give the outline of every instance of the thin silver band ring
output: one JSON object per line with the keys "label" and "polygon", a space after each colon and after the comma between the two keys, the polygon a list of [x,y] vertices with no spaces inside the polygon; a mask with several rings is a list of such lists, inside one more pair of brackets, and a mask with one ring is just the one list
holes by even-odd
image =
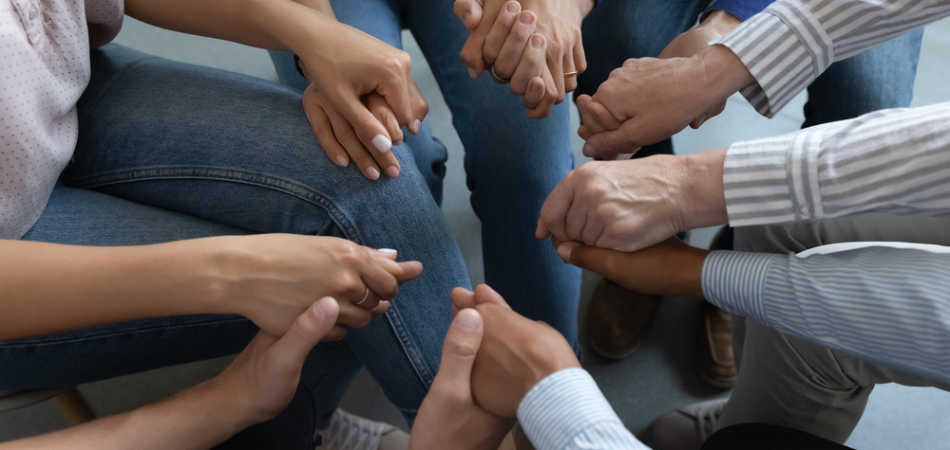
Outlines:
{"label": "thin silver band ring", "polygon": [[368,298],[370,291],[370,290],[367,286],[367,289],[363,299],[355,304],[356,305],[360,305],[365,302]]}
{"label": "thin silver band ring", "polygon": [[505,84],[509,83],[512,79],[506,79],[501,77],[496,74],[494,64],[492,64],[490,68],[490,74],[496,83],[501,84]]}

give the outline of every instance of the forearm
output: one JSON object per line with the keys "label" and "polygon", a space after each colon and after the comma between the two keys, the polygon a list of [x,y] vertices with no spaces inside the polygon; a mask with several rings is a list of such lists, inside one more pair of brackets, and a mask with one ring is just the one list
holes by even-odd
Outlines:
{"label": "forearm", "polygon": [[723,177],[725,198],[730,225],[741,226],[824,219],[868,212],[939,215],[950,213],[950,195],[945,187],[950,183],[950,102],[921,108],[879,111],[855,119],[812,128],[783,136],[733,144],[726,154]]}
{"label": "forearm", "polygon": [[[714,252],[707,257],[702,274],[703,290],[708,301],[727,311],[750,318],[780,331],[799,336],[869,361],[876,362],[937,380],[950,381],[950,362],[946,357],[950,349],[950,320],[945,313],[950,306],[950,287],[940,281],[950,279],[950,254],[918,249],[874,247],[803,258],[792,255],[761,254],[737,252]],[[950,251],[944,247],[929,246],[931,250]]]}
{"label": "forearm", "polygon": [[4,293],[0,306],[0,341],[83,328],[90,326],[151,317],[215,312],[215,287],[211,264],[215,251],[207,240],[186,241],[178,243],[133,247],[81,247],[23,241],[1,240],[0,245],[0,292]]}
{"label": "forearm", "polygon": [[209,449],[222,442],[253,423],[241,408],[232,401],[233,393],[222,393],[220,389],[213,389],[214,379],[181,393],[169,399],[125,413],[97,420],[78,426],[47,434],[21,440],[0,444],[0,450],[53,450],[57,449],[82,450],[116,449],[157,450],[192,450]]}
{"label": "forearm", "polygon": [[[912,29],[938,20],[950,14],[950,0],[894,0],[890,1],[854,0],[778,0],[762,12],[749,19],[718,43],[731,49],[742,61],[758,82],[743,93],[759,112],[770,118],[833,63],[857,54],[876,44],[896,37]],[[777,51],[781,53],[781,57],[775,57]]]}
{"label": "forearm", "polygon": [[214,0],[201,1],[179,0],[126,0],[125,6],[127,14],[139,20],[160,27],[176,31],[226,40],[271,50],[290,50],[299,53],[310,47],[320,46],[331,31],[332,25],[337,23],[332,14],[325,14],[330,7],[326,0]]}

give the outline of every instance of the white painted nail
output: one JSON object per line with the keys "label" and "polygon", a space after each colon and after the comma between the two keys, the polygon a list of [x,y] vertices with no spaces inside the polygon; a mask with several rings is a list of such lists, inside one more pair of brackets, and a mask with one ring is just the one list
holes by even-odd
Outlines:
{"label": "white painted nail", "polygon": [[372,140],[373,145],[381,152],[383,153],[390,152],[392,145],[391,141],[382,134],[377,134]]}
{"label": "white painted nail", "polygon": [[336,157],[336,161],[338,165],[342,167],[346,167],[348,165],[349,159],[341,155],[337,155]]}
{"label": "white painted nail", "polygon": [[371,167],[367,169],[367,173],[369,177],[373,180],[377,180],[378,179],[380,175],[379,171],[375,168]]}
{"label": "white painted nail", "polygon": [[383,253],[396,254],[397,252],[397,250],[389,248],[380,248],[376,251]]}

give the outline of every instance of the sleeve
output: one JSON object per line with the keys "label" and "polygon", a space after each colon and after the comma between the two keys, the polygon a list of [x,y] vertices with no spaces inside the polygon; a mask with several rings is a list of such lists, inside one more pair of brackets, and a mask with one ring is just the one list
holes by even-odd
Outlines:
{"label": "sleeve", "polygon": [[777,0],[762,12],[747,20],[728,35],[715,42],[731,49],[741,60],[756,80],[756,84],[743,90],[743,94],[761,114],[771,117],[775,114],[833,63],[857,54],[878,43],[889,40],[917,27],[936,21],[950,14],[950,0]]}
{"label": "sleeve", "polygon": [[798,256],[721,251],[712,252],[707,258],[702,269],[703,291],[708,301],[731,313],[744,316],[783,332],[799,336],[861,358],[940,381],[950,382],[950,283],[950,247],[914,245],[910,248],[899,248],[900,244],[875,243],[871,246],[804,258]]}
{"label": "sleeve", "polygon": [[950,110],[950,102],[919,108],[883,110],[853,119],[810,128],[786,135],[733,144],[727,151],[723,169],[724,192],[729,222],[733,226],[743,226],[824,219],[869,212],[940,215],[950,213]]}
{"label": "sleeve", "polygon": [[704,10],[700,17],[700,22],[711,12],[719,10],[729,13],[742,21],[746,20],[762,11],[776,0],[715,0]]}
{"label": "sleeve", "polygon": [[603,395],[590,375],[583,369],[574,368],[559,371],[546,377],[531,389],[520,404],[517,413],[519,421],[527,436],[538,450],[612,450],[616,449],[633,450],[649,450],[646,446],[638,441],[624,426]]}

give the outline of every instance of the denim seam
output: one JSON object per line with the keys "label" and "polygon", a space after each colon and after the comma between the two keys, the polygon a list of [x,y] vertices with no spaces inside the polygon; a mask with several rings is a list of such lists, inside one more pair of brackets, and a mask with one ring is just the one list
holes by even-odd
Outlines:
{"label": "denim seam", "polygon": [[216,167],[184,166],[161,166],[130,169],[104,173],[91,176],[70,179],[69,184],[74,187],[88,189],[124,183],[165,179],[189,179],[226,181],[273,189],[296,197],[326,210],[335,224],[340,227],[346,237],[361,245],[365,242],[347,216],[322,194],[304,185],[271,175],[234,168],[223,169]]}
{"label": "denim seam", "polygon": [[80,337],[70,337],[45,339],[41,342],[5,343],[0,344],[0,351],[8,349],[27,348],[34,348],[52,345],[58,345],[82,342],[94,339],[98,339],[122,336],[127,336],[134,333],[171,330],[186,328],[191,328],[198,326],[216,325],[234,322],[248,321],[248,319],[241,317],[234,318],[205,320],[198,322],[191,322],[187,324],[180,324],[157,326],[151,326],[124,331],[120,332],[116,331],[97,333]]}

